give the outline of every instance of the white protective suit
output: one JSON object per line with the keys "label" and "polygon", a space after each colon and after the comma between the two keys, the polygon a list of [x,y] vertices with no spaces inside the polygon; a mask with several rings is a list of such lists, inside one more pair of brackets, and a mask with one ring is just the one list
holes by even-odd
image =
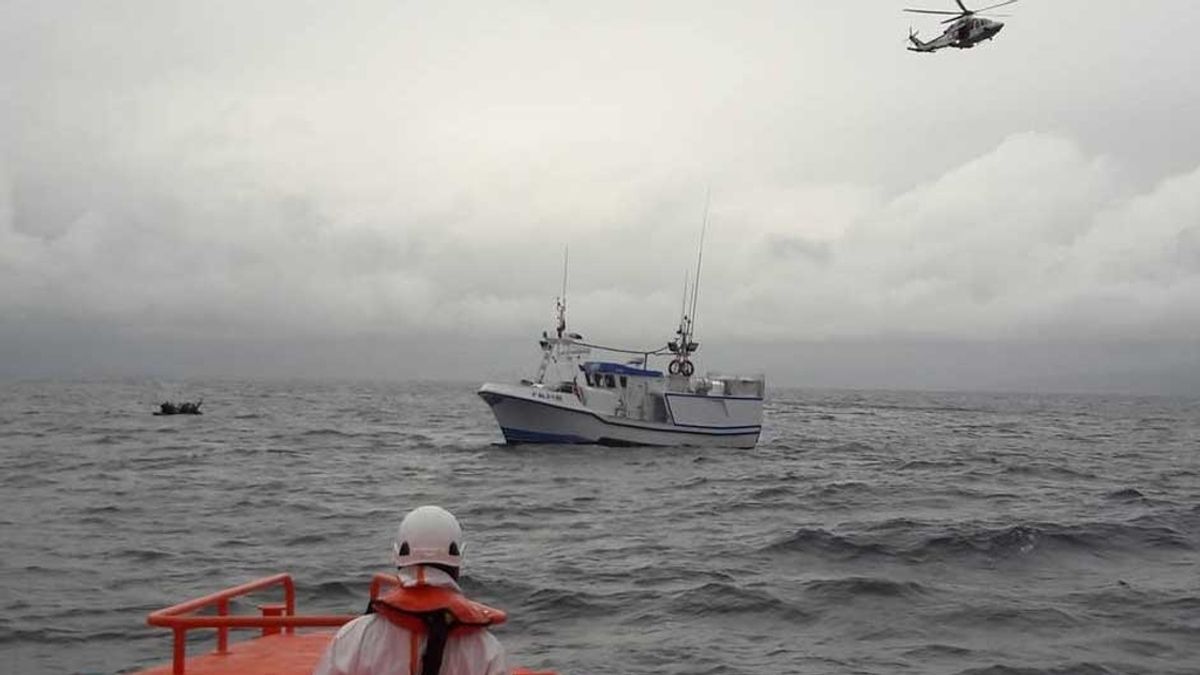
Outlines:
{"label": "white protective suit", "polygon": [[[415,673],[410,673],[410,632],[406,628],[396,625],[380,614],[374,613],[359,617],[341,627],[316,666],[313,675],[420,675],[420,664]],[[480,628],[450,634],[445,647],[440,675],[509,675],[510,671],[503,646],[488,630]],[[444,571],[423,565],[423,577],[426,584],[460,590],[454,579]],[[400,569],[400,576],[404,586],[416,585],[417,565]],[[421,654],[425,648],[425,637],[419,639]]]}

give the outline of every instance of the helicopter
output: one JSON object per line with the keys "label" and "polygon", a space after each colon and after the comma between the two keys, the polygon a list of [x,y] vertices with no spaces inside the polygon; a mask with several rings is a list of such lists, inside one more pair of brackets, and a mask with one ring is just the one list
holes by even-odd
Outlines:
{"label": "helicopter", "polygon": [[932,52],[948,47],[963,49],[970,49],[980,42],[992,40],[1004,27],[1004,23],[977,16],[980,14],[1019,1],[1011,0],[977,10],[968,9],[961,0],[954,0],[962,11],[952,11],[917,9],[905,9],[906,12],[927,14],[952,15],[941,23],[950,25],[941,36],[923,43],[918,37],[918,33],[910,29],[909,40],[912,44],[908,49],[915,52]]}

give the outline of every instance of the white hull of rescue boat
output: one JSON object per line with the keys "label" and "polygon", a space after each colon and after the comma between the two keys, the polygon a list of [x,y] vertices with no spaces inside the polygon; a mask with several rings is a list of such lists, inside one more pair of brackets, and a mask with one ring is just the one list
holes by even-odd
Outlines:
{"label": "white hull of rescue boat", "polygon": [[667,394],[668,408],[673,404],[681,410],[669,413],[674,420],[677,415],[693,415],[699,406],[706,405],[722,411],[722,419],[688,420],[689,424],[649,422],[602,414],[589,409],[575,395],[534,385],[509,385],[487,383],[477,392],[491,408],[508,443],[594,444],[628,446],[705,446],[753,449],[761,432],[761,398],[708,396],[703,398],[682,394]]}

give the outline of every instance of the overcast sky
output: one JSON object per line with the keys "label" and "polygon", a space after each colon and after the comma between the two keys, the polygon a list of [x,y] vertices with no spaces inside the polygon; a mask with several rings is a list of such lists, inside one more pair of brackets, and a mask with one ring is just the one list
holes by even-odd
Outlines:
{"label": "overcast sky", "polygon": [[379,1],[0,0],[0,374],[365,375],[462,379],[532,371],[537,354],[529,340],[549,324],[566,245],[571,249],[570,323],[592,340],[650,346],[668,338],[677,320],[683,276],[693,264],[707,189],[712,201],[698,324],[709,366],[759,369],[781,385],[1164,390],[1200,392],[1200,79],[1197,74],[1200,4],[1186,0],[1022,0],[995,41],[972,50],[914,54],[903,48],[910,24],[928,39],[939,32],[937,18],[903,14],[901,1]]}

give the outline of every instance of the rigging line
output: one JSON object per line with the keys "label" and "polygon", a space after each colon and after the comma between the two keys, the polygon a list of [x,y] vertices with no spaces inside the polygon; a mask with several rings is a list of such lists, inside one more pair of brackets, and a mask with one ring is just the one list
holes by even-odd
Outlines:
{"label": "rigging line", "polygon": [[569,256],[569,246],[564,246],[564,262],[562,286],[562,291],[561,296],[563,305],[565,310],[566,305],[567,293],[568,268]]}
{"label": "rigging line", "polygon": [[571,341],[579,345],[590,348],[619,353],[623,353],[641,355],[659,355],[670,350],[665,346],[652,350],[636,350],[617,348],[594,344],[576,340]]}
{"label": "rigging line", "polygon": [[688,311],[687,305],[689,294],[689,271],[685,268],[683,291],[681,301],[681,328],[684,319],[687,317]]}

